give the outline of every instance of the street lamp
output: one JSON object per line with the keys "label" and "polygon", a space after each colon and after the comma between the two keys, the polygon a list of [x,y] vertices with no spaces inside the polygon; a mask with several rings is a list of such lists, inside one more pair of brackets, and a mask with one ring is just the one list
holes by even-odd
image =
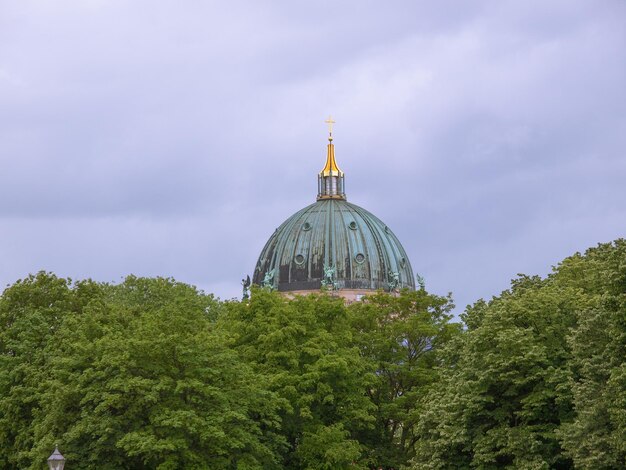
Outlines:
{"label": "street lamp", "polygon": [[58,446],[56,446],[54,451],[47,460],[48,464],[50,470],[63,470],[65,462],[65,459],[58,449]]}

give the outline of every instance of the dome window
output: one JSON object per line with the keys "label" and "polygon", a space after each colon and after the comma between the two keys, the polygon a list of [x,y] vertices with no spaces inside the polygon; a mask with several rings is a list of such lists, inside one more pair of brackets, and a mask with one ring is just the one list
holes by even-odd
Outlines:
{"label": "dome window", "polygon": [[305,259],[305,258],[302,254],[298,254],[297,256],[296,254],[295,260],[296,264],[301,265],[304,263]]}
{"label": "dome window", "polygon": [[399,263],[401,268],[405,268],[406,264],[406,260],[405,258],[401,258],[400,263]]}
{"label": "dome window", "polygon": [[357,253],[355,256],[355,261],[360,264],[364,262],[365,260],[365,255],[361,253]]}
{"label": "dome window", "polygon": [[304,231],[308,231],[311,230],[312,226],[309,222],[305,222],[302,227],[302,228]]}
{"label": "dome window", "polygon": [[352,230],[357,230],[357,225],[355,221],[351,221],[349,224],[349,228]]}

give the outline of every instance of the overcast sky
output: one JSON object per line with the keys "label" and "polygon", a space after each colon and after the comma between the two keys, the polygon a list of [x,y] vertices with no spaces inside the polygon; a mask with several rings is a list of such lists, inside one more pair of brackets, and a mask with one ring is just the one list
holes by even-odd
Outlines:
{"label": "overcast sky", "polygon": [[337,162],[345,172],[348,200],[376,214],[399,236],[416,271],[425,277],[428,289],[440,295],[452,291],[460,312],[468,303],[500,293],[518,273],[546,275],[564,256],[626,235],[626,1],[569,1],[314,1],[58,1],[0,0],[0,286],[42,269],[64,276],[119,282],[127,275],[170,276],[227,299],[241,294],[240,279],[251,273],[265,241],[285,218],[316,199],[316,174],[324,164],[327,129],[323,119],[333,114]]}

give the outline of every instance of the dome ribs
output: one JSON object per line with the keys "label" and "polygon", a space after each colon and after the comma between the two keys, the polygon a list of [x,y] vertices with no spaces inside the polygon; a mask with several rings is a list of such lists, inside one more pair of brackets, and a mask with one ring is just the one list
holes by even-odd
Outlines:
{"label": "dome ribs", "polygon": [[306,207],[287,219],[272,235],[261,252],[253,277],[254,284],[260,284],[266,272],[276,268],[275,283],[279,291],[297,291],[318,290],[321,285],[324,264],[336,266],[336,280],[339,289],[355,289],[362,290],[387,289],[388,271],[398,271],[403,287],[415,288],[411,266],[405,251],[397,238],[380,219],[362,208],[343,200],[325,199]]}

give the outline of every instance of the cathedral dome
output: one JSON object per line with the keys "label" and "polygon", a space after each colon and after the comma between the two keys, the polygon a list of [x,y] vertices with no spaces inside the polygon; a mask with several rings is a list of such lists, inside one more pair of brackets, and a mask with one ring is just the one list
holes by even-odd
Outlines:
{"label": "cathedral dome", "polygon": [[[415,288],[412,269],[405,251],[396,236],[381,220],[364,209],[344,200],[322,199],[290,216],[271,236],[261,253],[254,274],[253,283],[261,285],[266,274],[274,271],[271,284],[280,291],[319,290],[325,278],[324,266],[335,268],[334,279],[336,289],[374,290],[404,287]],[[394,285],[396,273],[398,285]]]}
{"label": "cathedral dome", "polygon": [[415,289],[413,273],[407,254],[396,236],[381,220],[361,207],[347,202],[344,190],[344,174],[336,164],[331,134],[329,140],[326,164],[318,176],[318,194],[316,202],[295,213],[279,226],[267,242],[260,255],[253,274],[253,283],[286,292],[318,290],[322,287],[349,292],[358,298],[359,292],[379,289],[394,290],[405,287]]}

